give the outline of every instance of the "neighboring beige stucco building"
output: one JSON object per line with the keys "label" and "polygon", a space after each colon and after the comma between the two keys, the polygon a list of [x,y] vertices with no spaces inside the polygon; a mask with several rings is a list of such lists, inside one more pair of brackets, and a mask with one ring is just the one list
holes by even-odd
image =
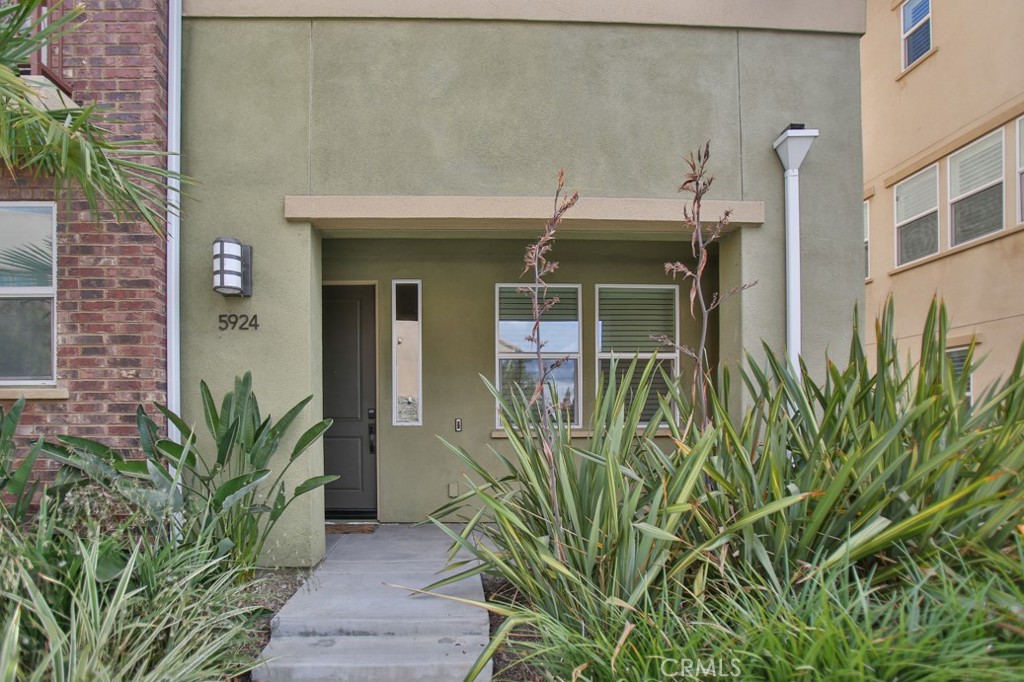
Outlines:
{"label": "neighboring beige stucco building", "polygon": [[869,257],[865,281],[868,319],[878,314],[892,292],[897,310],[897,332],[908,353],[917,353],[924,320],[933,295],[944,298],[951,319],[950,348],[964,347],[974,340],[983,363],[973,376],[975,394],[1011,369],[1024,337],[1024,219],[1021,202],[1024,160],[1024,45],[1015,29],[1024,26],[1024,3],[1019,0],[988,0],[984,3],[868,0],[867,31],[861,41],[866,235]]}
{"label": "neighboring beige stucco building", "polygon": [[[859,242],[861,170],[859,39],[863,31],[863,3],[849,0],[736,1],[583,2],[329,1],[186,0],[184,27],[184,171],[199,180],[184,209],[182,344],[185,413],[199,415],[198,396],[188,390],[205,378],[215,393],[229,389],[232,377],[251,368],[264,411],[277,413],[307,393],[314,395],[305,423],[331,416],[338,431],[295,463],[294,482],[319,473],[340,466],[351,487],[304,497],[289,510],[273,543],[272,562],[310,564],[322,556],[324,505],[389,521],[417,521],[464,488],[465,472],[437,436],[480,454],[503,447],[492,400],[479,377],[505,381],[530,370],[519,354],[521,313],[508,295],[521,274],[523,249],[549,216],[558,168],[583,198],[567,217],[553,255],[562,265],[549,280],[563,296],[554,351],[573,356],[559,379],[585,425],[607,348],[607,330],[647,305],[667,333],[686,343],[696,332],[678,284],[664,275],[663,262],[687,258],[689,236],[681,226],[683,157],[710,138],[715,185],[705,207],[705,219],[733,208],[733,224],[710,265],[720,290],[757,280],[757,286],[728,301],[716,322],[712,353],[733,367],[764,341],[781,350],[785,341],[784,172],[771,143],[789,123],[804,123],[822,131],[801,169],[804,351],[812,367],[822,368],[825,350],[845,356],[855,304],[863,300]],[[210,243],[218,236],[232,236],[254,247],[254,290],[251,298],[224,298],[210,288]],[[259,330],[219,329],[222,313],[258,315]],[[371,457],[355,467],[337,462],[360,448]],[[648,341],[646,334],[616,351],[629,356]]]}

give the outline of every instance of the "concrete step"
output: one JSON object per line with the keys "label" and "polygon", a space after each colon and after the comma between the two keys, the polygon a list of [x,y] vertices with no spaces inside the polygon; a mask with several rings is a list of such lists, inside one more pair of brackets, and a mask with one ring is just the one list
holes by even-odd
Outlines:
{"label": "concrete step", "polygon": [[[382,637],[280,637],[276,635],[264,652],[264,658],[270,660],[252,673],[254,682],[300,682],[315,681],[350,682],[461,682],[487,643],[487,638],[478,635],[454,638],[430,636]],[[491,666],[489,662],[479,680],[490,680]]]}
{"label": "concrete step", "polygon": [[[271,628],[275,636],[334,636],[371,635],[396,636],[432,633],[455,636],[479,631],[486,626],[487,615],[483,610],[452,600],[430,595],[412,594],[393,585],[415,588],[424,587],[437,577],[425,572],[407,571],[370,575],[361,573],[344,575],[321,570],[307,587],[300,589],[275,617]],[[483,599],[479,579],[461,581],[438,589],[436,593],[478,601]]]}

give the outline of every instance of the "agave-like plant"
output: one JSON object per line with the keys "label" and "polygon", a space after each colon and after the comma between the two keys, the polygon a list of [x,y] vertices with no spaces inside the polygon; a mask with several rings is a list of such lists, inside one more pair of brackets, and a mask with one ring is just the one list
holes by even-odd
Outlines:
{"label": "agave-like plant", "polygon": [[[116,139],[109,127],[115,120],[100,113],[94,105],[49,109],[42,105],[35,88],[21,77],[18,67],[54,40],[75,29],[75,20],[85,11],[80,4],[64,13],[53,11],[62,3],[40,0],[0,3],[0,161],[11,174],[53,177],[60,192],[69,181],[78,187],[95,213],[102,198],[119,218],[137,216],[160,234],[163,230],[163,220],[169,206],[167,196],[167,180],[185,180],[181,175],[161,167],[164,153],[147,147],[152,141]],[[144,164],[143,159],[157,159],[157,165]]]}
{"label": "agave-like plant", "polygon": [[[1024,517],[1024,351],[1004,380],[970,404],[966,387],[975,365],[973,349],[960,375],[945,351],[949,321],[941,301],[934,301],[924,326],[920,358],[914,366],[902,369],[894,329],[894,307],[891,299],[876,328],[877,350],[872,362],[855,332],[845,368],[830,362],[822,385],[803,366],[799,374],[768,348],[764,368],[750,361],[742,376],[752,402],[740,421],[728,414],[728,381],[721,382],[713,410],[722,435],[706,468],[720,494],[708,496],[706,511],[719,523],[761,507],[767,501],[798,493],[817,493],[745,529],[728,556],[762,570],[780,590],[790,580],[848,561],[888,566],[879,576],[901,569],[892,554],[909,549],[924,566],[937,548],[983,546],[997,551],[1007,545]],[[676,390],[669,403],[682,403],[685,397]]]}

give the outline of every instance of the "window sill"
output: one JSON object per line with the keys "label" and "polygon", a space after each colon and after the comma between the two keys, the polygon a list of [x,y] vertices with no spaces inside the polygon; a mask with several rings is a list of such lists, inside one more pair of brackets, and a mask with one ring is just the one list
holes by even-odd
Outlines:
{"label": "window sill", "polygon": [[[582,438],[590,438],[593,434],[593,430],[575,429],[571,429],[571,435],[573,439]],[[503,429],[495,429],[490,434],[490,438],[499,440],[508,439],[508,433]],[[656,432],[656,437],[667,437],[671,436],[671,431],[667,428],[661,428]],[[638,430],[639,434],[643,430]]]}
{"label": "window sill", "polygon": [[980,246],[1024,232],[1024,224],[1019,224],[1014,227],[1001,230],[965,243],[894,268],[886,274],[890,277],[904,272]]}
{"label": "window sill", "polygon": [[931,57],[937,52],[937,47],[933,47],[912,64],[908,66],[896,77],[895,81],[898,82],[904,78],[908,74]]}
{"label": "window sill", "polygon": [[23,397],[27,400],[65,400],[69,398],[69,390],[65,387],[0,387],[0,400],[16,400]]}

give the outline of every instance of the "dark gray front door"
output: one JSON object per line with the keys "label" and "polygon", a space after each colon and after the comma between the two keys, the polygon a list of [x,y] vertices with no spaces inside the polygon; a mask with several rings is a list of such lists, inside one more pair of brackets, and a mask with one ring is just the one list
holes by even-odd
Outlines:
{"label": "dark gray front door", "polygon": [[323,368],[324,416],[334,420],[324,439],[325,473],[340,475],[339,479],[325,487],[325,508],[328,516],[375,517],[377,508],[376,445],[375,287],[371,285],[323,286]]}

